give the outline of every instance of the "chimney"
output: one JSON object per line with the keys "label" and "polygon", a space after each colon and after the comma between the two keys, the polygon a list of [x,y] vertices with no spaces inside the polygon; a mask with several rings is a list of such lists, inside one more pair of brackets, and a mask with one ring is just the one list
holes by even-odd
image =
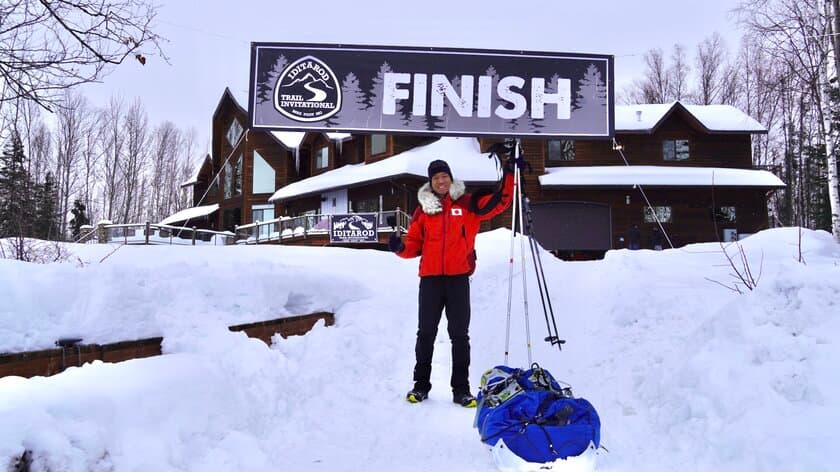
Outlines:
{"label": "chimney", "polygon": [[636,114],[637,122],[640,122],[641,120],[642,111],[640,110],[636,110]]}

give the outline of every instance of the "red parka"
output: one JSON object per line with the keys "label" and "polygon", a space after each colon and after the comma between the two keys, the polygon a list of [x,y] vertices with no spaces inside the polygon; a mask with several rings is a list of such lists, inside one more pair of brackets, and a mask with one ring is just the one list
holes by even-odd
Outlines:
{"label": "red parka", "polygon": [[428,183],[423,186],[418,193],[420,205],[414,214],[404,241],[405,248],[396,254],[401,257],[410,258],[421,256],[419,276],[459,275],[470,274],[475,270],[476,255],[474,249],[475,238],[479,230],[481,221],[487,220],[503,212],[512,202],[514,191],[514,180],[512,172],[505,172],[501,188],[493,193],[479,197],[464,193],[464,184],[460,181],[453,181],[450,192],[442,198],[438,198],[432,191]]}

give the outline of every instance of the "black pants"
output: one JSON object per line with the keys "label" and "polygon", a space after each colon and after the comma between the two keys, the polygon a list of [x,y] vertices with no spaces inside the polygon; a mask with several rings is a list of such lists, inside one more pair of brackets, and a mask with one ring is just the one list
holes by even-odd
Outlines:
{"label": "black pants", "polygon": [[468,274],[458,276],[433,276],[421,277],[419,291],[419,313],[417,338],[415,347],[416,363],[414,370],[415,389],[427,391],[431,389],[430,377],[435,338],[443,309],[446,308],[447,328],[452,347],[452,361],[451,386],[454,393],[470,392],[468,373],[470,361],[469,329],[470,317],[470,291]]}

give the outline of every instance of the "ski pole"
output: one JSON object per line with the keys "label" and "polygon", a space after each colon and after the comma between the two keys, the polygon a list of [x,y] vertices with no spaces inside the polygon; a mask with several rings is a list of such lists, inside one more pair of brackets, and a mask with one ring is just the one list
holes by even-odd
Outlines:
{"label": "ski pole", "polygon": [[532,364],[531,342],[529,320],[528,300],[527,291],[526,261],[524,225],[524,213],[522,210],[522,198],[523,198],[520,178],[521,174],[519,167],[520,149],[521,141],[517,138],[515,144],[514,153],[516,166],[515,164],[514,178],[516,183],[514,204],[518,202],[519,210],[520,248],[522,274],[524,309],[524,315],[526,335],[526,345],[528,361],[528,365]]}

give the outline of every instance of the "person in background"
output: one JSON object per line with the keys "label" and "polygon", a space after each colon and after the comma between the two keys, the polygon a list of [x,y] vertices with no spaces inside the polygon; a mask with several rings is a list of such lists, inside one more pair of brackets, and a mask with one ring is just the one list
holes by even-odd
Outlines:
{"label": "person in background", "polygon": [[628,248],[631,250],[636,250],[640,249],[640,231],[637,224],[633,224],[631,228],[628,231]]}
{"label": "person in background", "polygon": [[438,326],[444,307],[446,312],[448,333],[452,344],[452,368],[450,384],[454,402],[464,407],[476,407],[476,401],[469,384],[470,347],[468,334],[471,315],[469,277],[475,269],[476,256],[474,242],[481,222],[502,213],[512,203],[515,165],[522,165],[522,158],[517,162],[510,158],[505,163],[501,186],[494,192],[466,194],[463,181],[454,180],[449,165],[443,160],[432,161],[427,169],[429,181],[418,190],[419,206],[413,215],[404,241],[394,232],[389,240],[389,249],[404,259],[421,256],[419,268],[418,328],[415,349],[416,362],[413,373],[414,386],[406,395],[407,402],[418,403],[426,399],[432,386],[430,381],[434,344]]}
{"label": "person in background", "polygon": [[663,249],[663,238],[661,233],[658,227],[653,227],[652,237],[653,249],[659,251]]}

